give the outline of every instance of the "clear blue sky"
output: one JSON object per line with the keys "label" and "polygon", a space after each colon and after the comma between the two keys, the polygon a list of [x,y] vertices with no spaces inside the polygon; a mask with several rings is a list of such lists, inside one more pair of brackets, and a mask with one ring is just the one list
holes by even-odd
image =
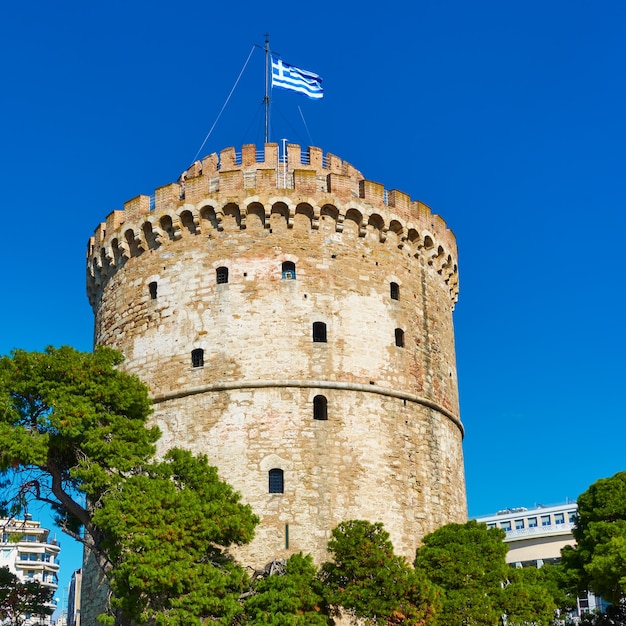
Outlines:
{"label": "clear blue sky", "polygon": [[[285,91],[274,93],[273,139],[316,145],[351,162],[369,178],[409,193],[443,216],[458,238],[462,290],[455,314],[469,509],[473,517],[502,508],[575,499],[593,480],[625,469],[626,413],[623,250],[626,225],[626,4],[621,0],[528,0],[524,2],[439,0],[371,4],[360,2],[175,2],[132,0],[97,3],[34,0],[5,6],[0,27],[0,169],[3,228],[0,269],[2,287],[0,352],[65,344],[88,351],[92,346],[92,314],[85,296],[85,245],[97,224],[129,198],[175,180],[195,156],[253,46],[269,30],[272,46],[285,61],[321,74],[327,95],[318,103]],[[263,54],[259,49],[202,154],[262,141]],[[63,574],[79,564],[66,549]]]}

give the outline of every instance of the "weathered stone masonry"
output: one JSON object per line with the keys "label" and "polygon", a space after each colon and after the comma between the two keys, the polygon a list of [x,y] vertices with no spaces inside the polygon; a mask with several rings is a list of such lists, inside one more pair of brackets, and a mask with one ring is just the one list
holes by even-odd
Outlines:
{"label": "weathered stone masonry", "polygon": [[[288,145],[288,159],[279,159],[277,144],[266,144],[261,152],[247,144],[238,155],[231,147],[190,167],[185,181],[158,188],[153,198],[140,195],[109,215],[96,230],[88,245],[88,294],[95,313],[95,343],[115,347],[126,355],[125,369],[140,376],[149,385],[155,401],[154,420],[162,430],[161,450],[176,444],[207,454],[225,479],[238,489],[262,520],[253,543],[237,553],[242,560],[255,566],[300,550],[322,560],[331,529],[342,520],[358,518],[384,522],[398,551],[411,559],[422,535],[447,522],[467,519],[452,318],[458,287],[456,240],[441,218],[405,194],[367,180],[350,165],[313,147],[303,153],[298,145]],[[282,470],[283,493],[269,493],[269,470]],[[313,325],[318,329],[326,330],[326,341],[314,341]]]}

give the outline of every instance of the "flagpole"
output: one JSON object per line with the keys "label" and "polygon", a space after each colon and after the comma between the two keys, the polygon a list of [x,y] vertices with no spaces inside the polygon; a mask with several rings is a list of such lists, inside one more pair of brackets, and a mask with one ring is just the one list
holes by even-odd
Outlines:
{"label": "flagpole", "polygon": [[264,98],[265,112],[265,122],[264,143],[269,143],[269,110],[270,106],[269,83],[269,33],[265,33],[265,94]]}

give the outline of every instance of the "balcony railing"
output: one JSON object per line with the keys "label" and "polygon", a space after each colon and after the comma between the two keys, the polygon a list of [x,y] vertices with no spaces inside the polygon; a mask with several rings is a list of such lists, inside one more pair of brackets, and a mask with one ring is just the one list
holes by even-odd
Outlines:
{"label": "balcony railing", "polygon": [[571,532],[576,525],[572,523],[563,523],[561,524],[552,524],[544,526],[539,525],[534,527],[519,529],[515,529],[506,531],[506,539],[511,539],[530,536],[545,535],[549,535],[559,533]]}

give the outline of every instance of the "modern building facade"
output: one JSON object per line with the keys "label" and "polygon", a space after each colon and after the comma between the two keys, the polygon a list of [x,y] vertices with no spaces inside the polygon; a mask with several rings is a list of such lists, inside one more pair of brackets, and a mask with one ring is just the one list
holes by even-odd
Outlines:
{"label": "modern building facade", "polygon": [[[49,530],[41,527],[40,522],[34,520],[28,515],[22,520],[0,519],[0,531],[1,535],[0,550],[0,567],[6,567],[22,581],[35,581],[56,592],[58,585],[58,578],[60,546],[56,540],[49,538]],[[50,617],[44,618],[33,616],[27,616],[24,626],[29,626],[52,623]],[[51,603],[51,609],[55,606]]]}
{"label": "modern building facade", "polygon": [[399,552],[412,559],[421,536],[448,522],[464,522],[467,518],[452,314],[458,291],[456,239],[443,220],[422,203],[367,179],[350,164],[317,148],[289,145],[285,156],[270,142],[258,150],[249,144],[237,153],[232,147],[195,163],[179,180],[130,201],[99,225],[87,247],[87,291],[95,316],[95,343],[115,347],[126,356],[124,367],[148,384],[154,400],[154,421],[162,429],[161,452],[175,445],[205,454],[262,519],[253,542],[236,553],[243,562],[257,566],[301,550],[323,560],[331,529],[343,520],[358,518],[383,522]]}
{"label": "modern building facade", "polygon": [[81,626],[81,603],[83,570],[80,568],[73,573],[69,586],[68,593],[67,622],[68,626]]}
{"label": "modern building facade", "polygon": [[[502,510],[493,515],[477,518],[477,521],[486,523],[489,528],[500,528],[506,532],[504,541],[508,544],[507,563],[516,567],[540,567],[547,563],[556,563],[560,560],[561,549],[567,545],[576,545],[572,532],[576,523],[577,509],[577,502],[567,502],[559,505],[539,506],[529,509],[522,507]],[[577,599],[577,617],[587,612],[604,610],[605,606],[600,598],[591,593]]]}

